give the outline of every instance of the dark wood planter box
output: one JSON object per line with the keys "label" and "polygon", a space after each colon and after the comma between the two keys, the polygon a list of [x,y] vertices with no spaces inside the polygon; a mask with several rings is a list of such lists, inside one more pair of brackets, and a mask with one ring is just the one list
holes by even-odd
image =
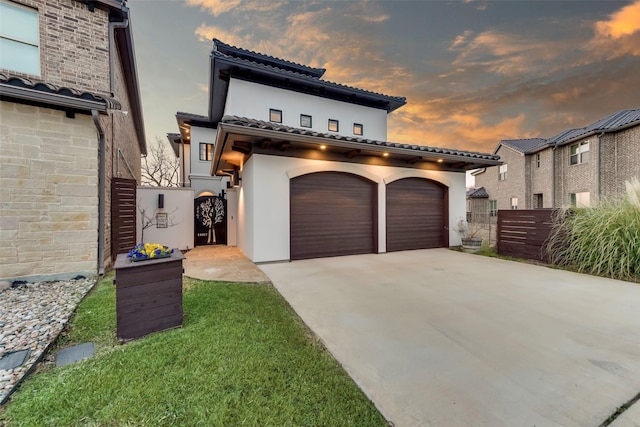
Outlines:
{"label": "dark wood planter box", "polygon": [[119,254],[115,263],[116,277],[115,281],[116,289],[117,339],[124,340],[136,339],[150,333],[181,326],[183,318],[182,297],[183,254],[177,248],[170,257],[134,262],[127,258],[125,254]]}

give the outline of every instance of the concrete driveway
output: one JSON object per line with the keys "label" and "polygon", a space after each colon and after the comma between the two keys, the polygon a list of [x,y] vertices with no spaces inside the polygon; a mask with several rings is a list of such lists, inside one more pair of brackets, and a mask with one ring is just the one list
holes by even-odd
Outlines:
{"label": "concrete driveway", "polygon": [[[521,426],[525,427],[562,426],[599,426],[619,407],[640,392],[640,285],[577,274],[543,267],[438,249],[308,260],[260,266],[304,321],[324,342],[327,347],[388,420],[398,426]],[[640,426],[633,414],[640,414],[637,407],[613,423],[613,427]]]}

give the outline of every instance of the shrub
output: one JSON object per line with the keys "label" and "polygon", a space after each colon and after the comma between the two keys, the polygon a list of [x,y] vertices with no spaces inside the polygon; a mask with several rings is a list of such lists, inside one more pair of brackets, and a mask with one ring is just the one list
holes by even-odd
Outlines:
{"label": "shrub", "polygon": [[573,268],[580,272],[625,280],[640,282],[640,205],[638,205],[638,194],[640,194],[640,184],[635,180],[627,184],[628,197],[620,202],[600,201],[594,207],[559,210],[554,219],[554,226],[547,247],[547,252],[552,263]]}

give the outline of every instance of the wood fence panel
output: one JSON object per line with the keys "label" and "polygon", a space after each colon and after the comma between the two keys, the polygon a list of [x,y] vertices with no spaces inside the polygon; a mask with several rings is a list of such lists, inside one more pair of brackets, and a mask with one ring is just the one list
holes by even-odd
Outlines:
{"label": "wood fence panel", "polygon": [[552,220],[555,210],[551,209],[538,209],[534,210],[498,210],[497,246],[498,252],[501,255],[547,262],[548,261],[544,249],[552,228]]}
{"label": "wood fence panel", "polygon": [[118,254],[127,252],[135,247],[136,243],[136,188],[137,184],[135,180],[120,178],[113,178],[111,184],[111,254],[114,261]]}

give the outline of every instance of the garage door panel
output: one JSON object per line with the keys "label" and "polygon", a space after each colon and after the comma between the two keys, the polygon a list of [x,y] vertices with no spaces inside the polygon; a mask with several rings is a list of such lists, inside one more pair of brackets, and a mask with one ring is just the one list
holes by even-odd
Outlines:
{"label": "garage door panel", "polygon": [[354,175],[335,172],[321,172],[294,178],[290,182],[291,198],[290,205],[291,259],[301,259],[331,256],[370,253],[375,252],[375,202],[377,193],[375,183]]}
{"label": "garage door panel", "polygon": [[386,217],[387,221],[387,251],[393,251],[442,247],[448,245],[445,226],[448,215],[446,203],[447,197],[447,188],[433,181],[419,178],[408,178],[395,181],[387,185]]}

